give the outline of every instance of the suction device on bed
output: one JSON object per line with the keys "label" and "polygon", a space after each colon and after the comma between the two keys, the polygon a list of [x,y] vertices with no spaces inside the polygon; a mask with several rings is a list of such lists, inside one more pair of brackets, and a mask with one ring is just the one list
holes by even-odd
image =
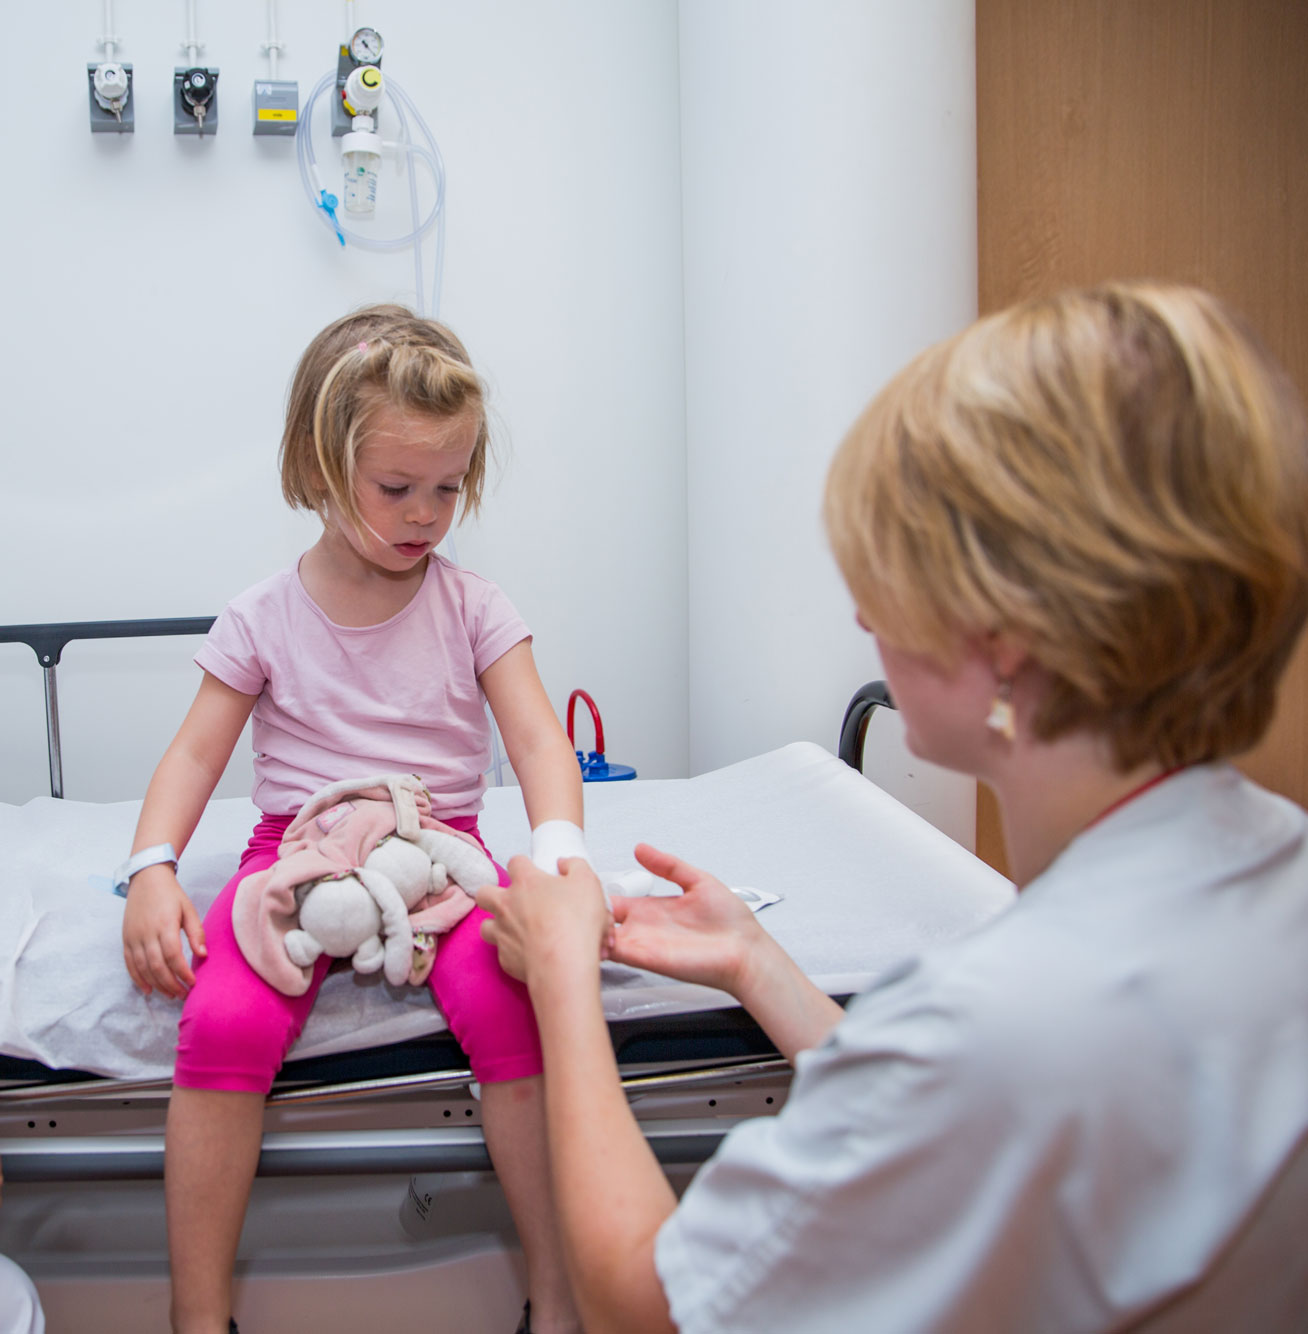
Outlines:
{"label": "suction device on bed", "polygon": [[[568,739],[573,745],[585,782],[600,782],[629,780],[636,778],[636,770],[630,766],[606,762],[604,750],[604,739],[601,718],[595,702],[585,690],[577,689],[570,694],[566,719]],[[581,750],[577,750],[574,735],[574,720],[576,700],[581,698],[589,708],[593,720],[595,735],[595,748],[587,754]]]}

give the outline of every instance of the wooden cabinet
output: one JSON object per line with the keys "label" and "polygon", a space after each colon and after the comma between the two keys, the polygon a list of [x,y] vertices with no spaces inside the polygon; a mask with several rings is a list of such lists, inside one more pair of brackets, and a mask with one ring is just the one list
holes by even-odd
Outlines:
{"label": "wooden cabinet", "polygon": [[[1249,318],[1304,392],[1308,392],[1308,4],[1303,0],[976,0],[978,148],[979,305],[983,313],[1038,293],[1114,277],[1155,277],[1196,283],[1222,296]],[[1241,763],[1255,779],[1308,806],[1308,650],[1303,643],[1284,683],[1277,717],[1267,739]],[[1002,867],[1002,848],[993,803],[983,791],[978,807],[978,852]]]}

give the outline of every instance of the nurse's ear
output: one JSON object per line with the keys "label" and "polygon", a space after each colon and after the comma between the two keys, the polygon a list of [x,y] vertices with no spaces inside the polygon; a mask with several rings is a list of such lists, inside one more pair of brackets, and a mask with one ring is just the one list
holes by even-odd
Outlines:
{"label": "nurse's ear", "polygon": [[1006,630],[993,630],[980,637],[977,647],[983,657],[988,661],[997,680],[1012,682],[1023,669],[1034,661],[1029,641],[1025,636]]}

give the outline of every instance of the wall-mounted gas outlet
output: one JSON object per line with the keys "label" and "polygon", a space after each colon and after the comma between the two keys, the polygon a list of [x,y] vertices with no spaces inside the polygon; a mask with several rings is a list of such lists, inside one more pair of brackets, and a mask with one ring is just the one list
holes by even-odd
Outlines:
{"label": "wall-mounted gas outlet", "polygon": [[174,134],[213,134],[218,127],[217,68],[196,67],[176,68],[174,76]]}
{"label": "wall-mounted gas outlet", "polygon": [[87,65],[90,105],[90,123],[92,132],[108,132],[127,133],[134,132],[134,100],[132,96],[132,64],[114,61]]}

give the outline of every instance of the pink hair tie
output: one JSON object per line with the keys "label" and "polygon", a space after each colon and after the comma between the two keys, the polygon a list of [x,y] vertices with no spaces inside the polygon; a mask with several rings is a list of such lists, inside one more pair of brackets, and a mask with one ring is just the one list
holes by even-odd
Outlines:
{"label": "pink hair tie", "polygon": [[358,350],[362,353],[366,353],[367,349],[367,343],[364,341],[360,341],[357,345]]}

